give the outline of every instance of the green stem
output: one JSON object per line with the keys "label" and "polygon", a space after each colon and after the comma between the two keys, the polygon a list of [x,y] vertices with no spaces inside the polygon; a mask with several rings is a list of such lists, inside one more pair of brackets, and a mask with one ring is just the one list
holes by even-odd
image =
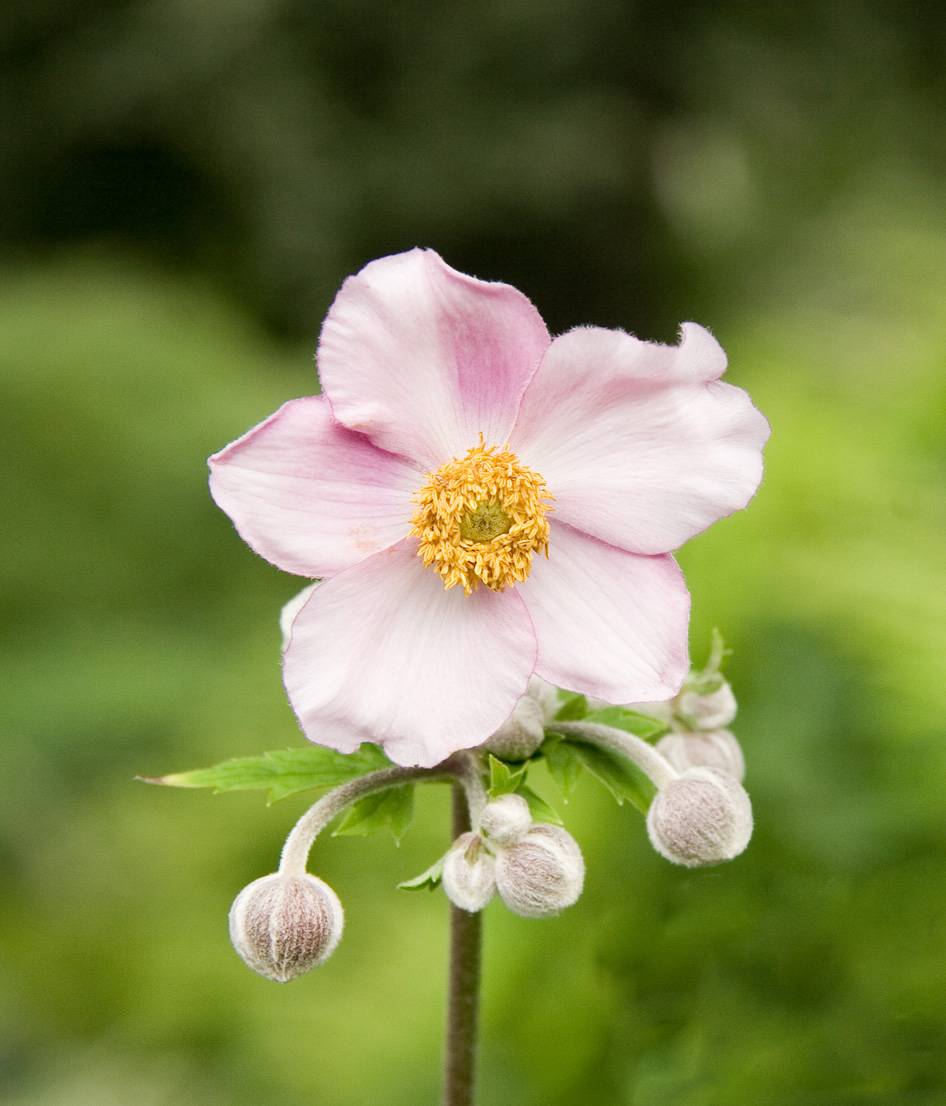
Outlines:
{"label": "green stem", "polygon": [[[469,913],[451,904],[450,915],[450,953],[448,1007],[443,1106],[473,1106],[481,965],[482,930],[481,913]],[[455,785],[453,791],[453,809],[452,840],[469,831],[471,826],[467,795],[461,785]]]}
{"label": "green stem", "polygon": [[584,722],[553,721],[548,728],[575,740],[594,745],[627,758],[645,773],[658,790],[677,777],[678,772],[663,755],[636,735],[600,723]]}

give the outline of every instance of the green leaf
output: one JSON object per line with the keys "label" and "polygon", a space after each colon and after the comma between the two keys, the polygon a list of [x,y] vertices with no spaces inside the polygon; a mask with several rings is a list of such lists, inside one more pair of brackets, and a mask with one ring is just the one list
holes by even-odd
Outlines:
{"label": "green leaf", "polygon": [[551,805],[547,803],[544,799],[529,787],[522,787],[519,793],[527,802],[534,822],[561,825],[565,823]]}
{"label": "green leaf", "polygon": [[577,693],[566,693],[554,717],[561,720],[579,720],[584,718],[588,712],[588,703],[585,695]]}
{"label": "green leaf", "polygon": [[262,790],[268,792],[267,801],[271,803],[301,791],[331,788],[372,771],[392,766],[378,746],[366,743],[352,754],[343,754],[321,746],[311,745],[269,752],[259,755],[230,759],[215,766],[156,777],[140,777],[144,782],[182,788],[210,788],[216,793],[244,790]]}
{"label": "green leaf", "polygon": [[605,786],[621,806],[628,799],[643,813],[647,812],[656,790],[649,778],[634,764],[622,756],[589,744],[569,742],[576,752],[583,766],[600,782]]}
{"label": "green leaf", "polygon": [[583,720],[610,726],[631,733],[648,741],[653,741],[667,733],[670,728],[667,723],[644,714],[620,706],[610,706],[592,712]]}
{"label": "green leaf", "polygon": [[333,832],[333,836],[353,835],[365,836],[388,829],[398,844],[409,826],[413,816],[414,784],[408,784],[390,788],[367,796],[351,805],[341,817]]}
{"label": "green leaf", "polygon": [[425,871],[412,879],[401,882],[397,885],[398,889],[407,891],[434,890],[440,885],[445,857],[441,857]]}
{"label": "green leaf", "polygon": [[528,764],[519,765],[514,768],[490,754],[489,761],[490,782],[488,792],[490,798],[495,798],[502,794],[513,793],[519,790],[524,784],[528,769]]}
{"label": "green leaf", "polygon": [[561,734],[552,732],[547,734],[542,750],[550,775],[558,787],[565,802],[568,802],[582,773],[582,762],[575,749]]}

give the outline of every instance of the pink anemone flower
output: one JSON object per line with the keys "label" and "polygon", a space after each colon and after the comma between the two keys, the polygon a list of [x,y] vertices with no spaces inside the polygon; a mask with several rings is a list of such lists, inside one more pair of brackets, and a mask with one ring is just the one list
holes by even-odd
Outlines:
{"label": "pink anemone flower", "polygon": [[507,720],[531,676],[614,703],[669,699],[687,674],[688,591],[671,551],[716,520],[744,507],[759,485],[768,425],[742,390],[719,381],[727,361],[717,341],[700,325],[685,323],[677,346],[646,343],[622,331],[582,326],[553,339],[529,299],[509,285],[480,281],[452,269],[433,250],[415,250],[374,261],[344,283],[323,324],[317,355],[323,395],[295,399],[210,459],[212,495],[253,550],[287,572],[320,580],[293,616],[283,657],[285,687],[308,739],[348,753],[365,740],[375,742],[398,764],[432,766],[455,751],[481,744]]}

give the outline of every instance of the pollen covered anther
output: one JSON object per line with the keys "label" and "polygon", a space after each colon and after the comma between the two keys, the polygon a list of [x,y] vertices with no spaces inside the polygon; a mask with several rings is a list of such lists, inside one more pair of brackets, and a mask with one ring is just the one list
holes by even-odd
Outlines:
{"label": "pollen covered anther", "polygon": [[533,552],[548,552],[549,526],[546,516],[551,498],[542,476],[523,465],[509,449],[486,444],[481,435],[479,444],[469,449],[464,458],[454,458],[432,474],[415,497],[419,507],[413,516],[411,534],[420,538],[418,553],[425,565],[434,568],[442,578],[446,589],[461,584],[468,595],[482,583],[497,592],[529,578]]}

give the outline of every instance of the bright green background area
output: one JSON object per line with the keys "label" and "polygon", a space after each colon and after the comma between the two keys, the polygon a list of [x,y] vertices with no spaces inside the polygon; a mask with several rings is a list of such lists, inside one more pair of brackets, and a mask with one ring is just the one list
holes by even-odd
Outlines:
{"label": "bright green background area", "polygon": [[[338,208],[321,237],[310,194],[284,196],[241,249],[252,279],[223,281],[212,250],[184,260],[155,251],[141,225],[71,224],[76,235],[25,220],[0,276],[0,401],[4,480],[0,670],[0,874],[0,1100],[13,1106],[297,1106],[415,1106],[437,1100],[446,945],[444,897],[398,893],[393,884],[426,868],[447,843],[447,794],[431,785],[399,850],[388,839],[325,838],[311,866],[338,890],[349,916],[344,940],[328,965],[284,988],[252,976],[227,943],[226,910],[239,887],[271,869],[304,796],[267,808],[259,797],[150,790],[131,779],[302,741],[279,684],[277,610],[299,585],[250,553],[206,494],[205,457],[291,397],[311,392],[313,335],[335,285],[367,257],[421,241],[437,246],[454,265],[522,285],[556,327],[600,321],[666,339],[680,316],[710,324],[730,355],[730,381],[748,388],[773,425],[765,482],[751,508],[692,541],[680,554],[694,598],[692,653],[701,660],[714,624],[726,633],[758,830],[747,854],[731,865],[697,873],[671,867],[653,854],[636,810],[618,807],[587,778],[563,813],[587,855],[588,885],[581,902],[555,921],[525,922],[495,903],[487,910],[481,1101],[485,1104],[667,1106],[935,1106],[946,1099],[946,821],[944,817],[946,281],[941,156],[928,108],[943,99],[915,62],[923,28],[886,25],[869,6],[812,28],[762,25],[747,13],[713,16],[696,4],[681,47],[691,81],[669,112],[653,90],[662,64],[678,67],[669,24],[658,57],[617,91],[621,58],[593,62],[618,16],[606,5],[596,20],[523,4],[445,33],[412,40],[462,126],[454,133],[414,69],[387,71],[377,59],[404,56],[392,24],[378,26],[364,101],[338,100],[339,135],[311,188]],[[259,120],[274,109],[276,79],[252,91],[245,163],[290,180],[299,167]],[[509,40],[547,32],[561,83],[546,89],[534,54],[520,65]],[[78,39],[72,78],[80,84],[101,44]],[[626,217],[597,227],[602,196]],[[315,70],[325,38],[302,28]],[[387,186],[389,209],[354,202]],[[154,69],[180,85],[176,53]],[[398,119],[400,146],[382,125],[386,110]],[[333,8],[323,35],[345,40]],[[530,214],[520,241],[509,225]]]}

